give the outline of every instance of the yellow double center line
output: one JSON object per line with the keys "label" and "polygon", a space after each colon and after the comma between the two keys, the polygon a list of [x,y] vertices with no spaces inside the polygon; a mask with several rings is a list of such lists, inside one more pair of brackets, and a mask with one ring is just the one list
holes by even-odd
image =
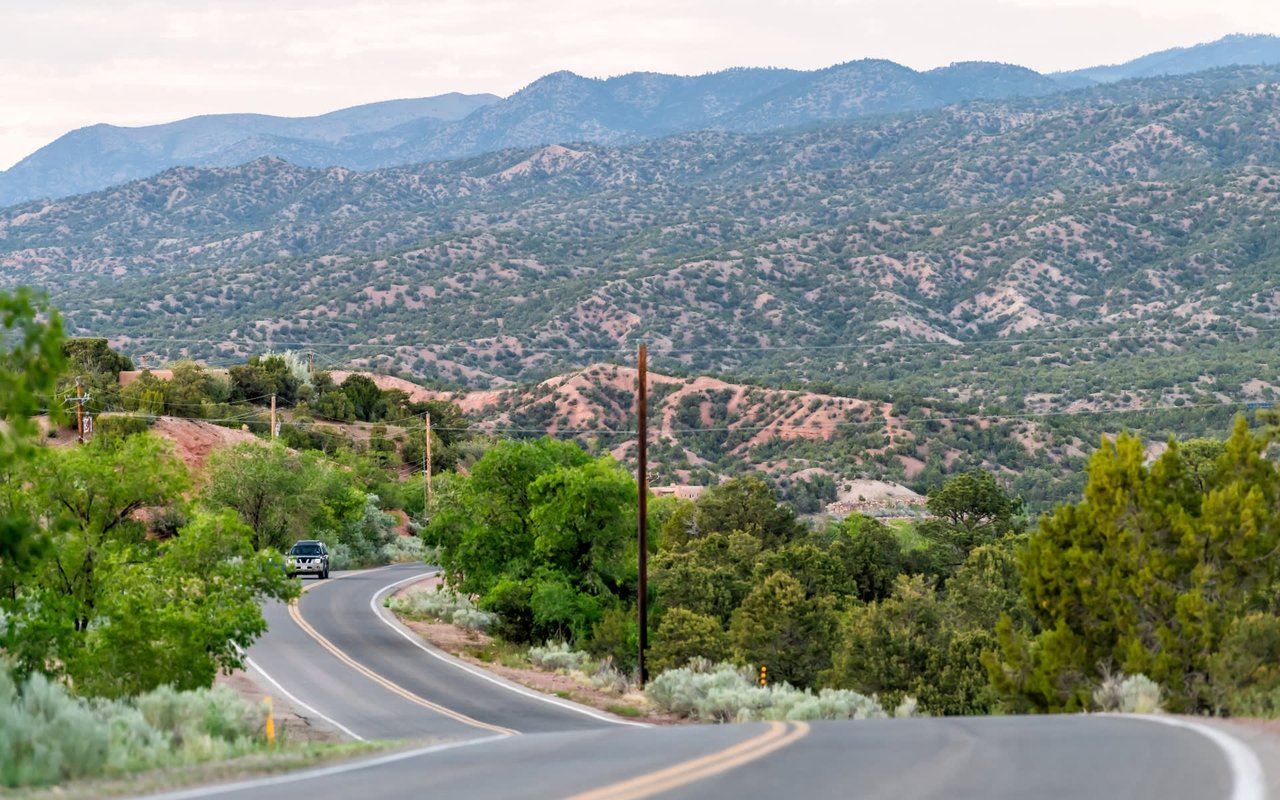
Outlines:
{"label": "yellow double center line", "polygon": [[298,606],[295,601],[289,605],[289,615],[299,627],[325,649],[341,661],[371,680],[395,694],[417,705],[464,724],[503,735],[518,735],[518,731],[480,721],[425,699],[404,688],[358,663],[320,634],[302,617]]}
{"label": "yellow double center line", "polygon": [[[663,769],[576,795],[567,800],[639,800],[700,781],[762,758],[803,738],[809,733],[810,727],[806,722],[771,722],[763,733],[722,750]],[[289,605],[290,618],[309,636],[342,662],[389,691],[415,704],[467,725],[504,735],[518,735],[518,731],[480,721],[422,698],[357,662],[314,629],[302,616],[296,601]]]}
{"label": "yellow double center line", "polygon": [[723,750],[678,764],[668,768],[572,796],[569,800],[637,800],[675,789],[724,772],[759,759],[791,744],[808,735],[810,728],[806,722],[772,722],[764,733]]}

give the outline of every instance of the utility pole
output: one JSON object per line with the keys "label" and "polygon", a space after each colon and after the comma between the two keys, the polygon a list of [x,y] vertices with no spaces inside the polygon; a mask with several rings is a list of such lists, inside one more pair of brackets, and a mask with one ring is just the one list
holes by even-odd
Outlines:
{"label": "utility pole", "polygon": [[641,685],[647,683],[646,653],[647,647],[647,555],[648,546],[647,517],[647,349],[645,344],[640,344],[638,352],[638,374],[637,378],[638,458],[637,480],[638,488],[638,595],[637,599],[638,621],[638,666]]}
{"label": "utility pole", "polygon": [[427,509],[423,509],[425,518],[425,511],[430,508],[433,499],[432,470],[433,465],[431,451],[431,416],[428,411],[425,415],[424,438],[424,467]]}
{"label": "utility pole", "polygon": [[314,376],[315,370],[315,355],[314,351],[308,351],[308,376]]}
{"label": "utility pole", "polygon": [[271,435],[272,440],[277,439],[277,408],[276,404],[277,400],[276,394],[272,393],[271,398],[270,415]]}
{"label": "utility pole", "polygon": [[84,436],[84,404],[85,402],[84,389],[81,378],[77,375],[76,382],[76,407],[77,429],[77,442],[82,445],[85,441]]}

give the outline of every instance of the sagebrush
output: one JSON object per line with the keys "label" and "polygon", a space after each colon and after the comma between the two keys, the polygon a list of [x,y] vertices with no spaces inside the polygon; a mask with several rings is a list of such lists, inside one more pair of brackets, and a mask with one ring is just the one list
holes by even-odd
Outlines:
{"label": "sagebrush", "polygon": [[[785,683],[759,687],[750,672],[728,663],[713,664],[696,658],[688,666],[663,672],[648,685],[646,694],[659,710],[678,716],[702,721],[721,722],[772,720],[860,719],[883,718],[889,716],[875,699],[849,690],[822,689],[818,692],[798,689]],[[913,713],[905,705],[899,712]]]}
{"label": "sagebrush", "polygon": [[5,669],[0,667],[0,786],[13,787],[49,785],[79,778],[117,775],[144,769],[228,758],[262,747],[266,708],[247,703],[227,687],[182,692],[164,687],[129,700],[88,700],[71,696],[65,687],[37,673],[21,684]]}

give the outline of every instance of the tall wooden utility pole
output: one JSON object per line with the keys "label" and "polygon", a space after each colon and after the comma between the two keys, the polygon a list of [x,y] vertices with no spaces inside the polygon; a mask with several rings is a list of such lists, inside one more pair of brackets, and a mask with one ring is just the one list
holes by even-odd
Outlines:
{"label": "tall wooden utility pole", "polygon": [[271,396],[270,417],[271,433],[271,437],[273,440],[277,438],[277,412],[276,403],[277,399],[274,393]]}
{"label": "tall wooden utility pole", "polygon": [[424,466],[427,510],[429,509],[433,499],[432,474],[431,435],[431,416],[429,412],[425,414],[424,439]]}
{"label": "tall wooden utility pole", "polygon": [[77,441],[80,445],[84,443],[84,404],[85,400],[84,393],[84,389],[81,378],[77,375],[76,382],[76,407],[77,429]]}
{"label": "tall wooden utility pole", "polygon": [[315,370],[314,359],[315,361],[315,355],[314,351],[308,351],[308,376],[314,376]]}
{"label": "tall wooden utility pole", "polygon": [[638,667],[641,684],[647,683],[646,653],[647,647],[647,559],[648,552],[647,514],[647,349],[645,344],[640,344],[638,354],[637,403],[638,433],[637,437],[638,453],[637,481],[638,485],[638,595],[637,599],[638,621]]}

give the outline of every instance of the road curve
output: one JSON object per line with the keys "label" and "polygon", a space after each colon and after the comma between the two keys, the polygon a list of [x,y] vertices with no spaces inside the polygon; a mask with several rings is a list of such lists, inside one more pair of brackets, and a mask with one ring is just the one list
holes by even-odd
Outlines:
{"label": "road curve", "polygon": [[[264,609],[270,631],[247,654],[256,667],[323,716],[340,723],[352,733],[364,739],[428,738],[437,739],[479,738],[505,732],[534,733],[604,729],[628,722],[520,687],[473,668],[420,643],[381,606],[382,589],[427,572],[420,563],[352,573],[336,573],[327,581],[309,580],[293,614],[287,606],[275,602]],[[444,708],[439,710],[416,703],[413,697]]]}
{"label": "road curve", "polygon": [[641,798],[856,798],[870,800],[1066,800],[1073,798],[1139,800],[1264,800],[1266,794],[1255,755],[1234,739],[1194,724],[1115,716],[988,717],[640,728],[617,724],[560,704],[533,698],[429,654],[386,621],[375,599],[381,588],[424,571],[417,565],[350,574],[311,587],[298,606],[302,628],[283,605],[267,609],[271,630],[248,655],[283,688],[358,737],[424,740],[418,748],[351,764],[161,795],[168,800],[203,798],[396,798],[425,795],[470,798],[572,798],[576,800],[637,800]]}

